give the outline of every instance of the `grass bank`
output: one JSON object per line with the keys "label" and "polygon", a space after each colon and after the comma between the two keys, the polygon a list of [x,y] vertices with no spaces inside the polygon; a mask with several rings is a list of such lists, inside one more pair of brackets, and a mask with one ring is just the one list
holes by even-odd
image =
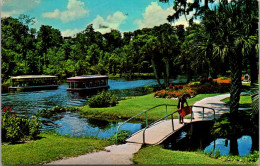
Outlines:
{"label": "grass bank", "polygon": [[134,163],[140,165],[238,165],[242,164],[246,165],[253,164],[258,164],[258,162],[254,163],[246,163],[231,161],[227,161],[219,159],[212,158],[200,152],[195,152],[179,151],[175,151],[164,149],[160,146],[150,146],[141,149],[134,155],[133,160]]}
{"label": "grass bank", "polygon": [[92,152],[96,150],[105,150],[103,148],[113,143],[106,140],[102,140],[94,138],[74,138],[76,137],[71,138],[63,136],[56,134],[41,134],[40,139],[30,142],[18,144],[8,145],[4,145],[2,142],[2,165],[31,165],[47,163],[53,161],[61,159],[65,157],[72,157]]}
{"label": "grass bank", "polygon": [[[177,105],[178,101],[179,100],[160,98],[155,98],[154,99],[153,94],[148,94],[150,95],[147,95],[135,97],[130,98],[126,100],[121,100],[117,105],[117,106],[105,108],[91,108],[87,105],[83,107],[81,107],[81,114],[82,114],[87,117],[93,118],[112,119],[110,120],[121,119],[127,119],[139,113],[157,105],[163,104],[176,105]],[[153,110],[148,112],[147,115],[149,120],[156,120],[160,118],[165,115],[165,106],[161,107],[159,107]],[[216,93],[212,94],[200,94],[194,97],[195,98],[188,99],[188,104],[192,106],[195,102],[200,100],[206,97],[209,97],[219,95],[219,93]],[[167,110],[168,114],[172,112],[177,110],[177,106],[171,106],[173,107],[168,107]],[[136,120],[141,120],[145,119],[145,115],[144,114],[135,119]],[[174,116],[176,119],[178,116],[177,112]]]}
{"label": "grass bank", "polygon": [[[251,96],[247,95],[242,95],[240,96],[239,107],[243,108],[247,108],[252,106],[252,100]],[[226,103],[228,106],[230,103],[230,97],[223,99],[222,101]]]}

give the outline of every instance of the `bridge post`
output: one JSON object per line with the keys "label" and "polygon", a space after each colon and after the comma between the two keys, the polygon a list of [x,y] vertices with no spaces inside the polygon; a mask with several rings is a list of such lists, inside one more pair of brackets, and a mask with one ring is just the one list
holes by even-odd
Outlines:
{"label": "bridge post", "polygon": [[193,114],[193,111],[191,111],[191,122],[192,122],[193,115],[192,117]]}
{"label": "bridge post", "polygon": [[166,109],[165,112],[166,110],[166,114],[165,117],[166,115],[165,120],[167,120],[167,103],[166,105]]}
{"label": "bridge post", "polygon": [[174,125],[173,118],[173,114],[171,114],[172,127],[172,128],[174,132]]}
{"label": "bridge post", "polygon": [[145,116],[146,124],[146,128],[148,125],[147,112],[145,112]]}
{"label": "bridge post", "polygon": [[204,119],[204,106],[203,108],[203,112],[202,119]]}

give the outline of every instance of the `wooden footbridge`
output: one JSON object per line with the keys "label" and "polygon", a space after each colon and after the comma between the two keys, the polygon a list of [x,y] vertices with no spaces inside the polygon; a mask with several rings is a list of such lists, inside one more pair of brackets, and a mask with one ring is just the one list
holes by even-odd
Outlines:
{"label": "wooden footbridge", "polygon": [[[161,143],[170,136],[182,128],[185,124],[201,121],[207,121],[215,119],[215,110],[212,108],[200,106],[191,106],[192,112],[189,119],[184,119],[184,123],[183,124],[179,124],[179,119],[173,119],[173,118],[175,114],[179,116],[179,114],[177,110],[172,112],[168,114],[166,109],[172,106],[174,106],[176,109],[176,105],[171,105],[161,104],[163,105],[158,105],[140,113],[130,118],[118,126],[116,135],[116,139],[117,139],[117,135],[121,127],[122,126],[126,123],[135,118],[144,114],[145,116],[146,126],[142,129],[131,135],[126,141],[127,142],[135,143],[144,144],[156,145]],[[147,113],[152,110],[159,107],[165,107],[165,116],[152,123],[148,124]]]}

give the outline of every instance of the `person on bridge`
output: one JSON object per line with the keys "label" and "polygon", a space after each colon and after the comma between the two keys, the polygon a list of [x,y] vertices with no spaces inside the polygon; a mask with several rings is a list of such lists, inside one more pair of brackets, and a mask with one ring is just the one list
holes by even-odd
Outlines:
{"label": "person on bridge", "polygon": [[183,107],[184,109],[184,104],[185,102],[187,106],[189,106],[187,101],[187,97],[190,96],[188,94],[184,94],[179,98],[178,102],[178,106],[177,106],[179,114],[179,123],[182,124],[183,122],[183,116],[180,115],[182,110]]}

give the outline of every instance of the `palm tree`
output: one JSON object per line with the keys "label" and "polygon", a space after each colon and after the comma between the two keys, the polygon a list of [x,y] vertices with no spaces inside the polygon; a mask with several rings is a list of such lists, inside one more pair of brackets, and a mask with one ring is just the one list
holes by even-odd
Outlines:
{"label": "palm tree", "polygon": [[[229,3],[225,0],[220,3],[219,7],[212,11],[207,11],[203,19],[202,23],[205,27],[207,33],[210,34],[213,45],[213,54],[223,57],[228,57],[231,74],[230,102],[230,113],[232,118],[230,120],[232,126],[236,126],[236,123],[239,123],[236,118],[239,105],[241,87],[242,65],[242,61],[243,55],[247,55],[244,48],[248,47],[249,42],[245,42],[248,37],[245,30],[249,23],[254,24],[254,23],[247,20],[247,17],[242,17],[249,10],[246,8],[250,8],[250,3],[244,3],[240,1]],[[236,128],[234,128],[231,139],[231,144],[235,145],[230,145],[231,149],[230,150],[231,153],[235,154],[238,152],[231,148],[237,146]]]}

